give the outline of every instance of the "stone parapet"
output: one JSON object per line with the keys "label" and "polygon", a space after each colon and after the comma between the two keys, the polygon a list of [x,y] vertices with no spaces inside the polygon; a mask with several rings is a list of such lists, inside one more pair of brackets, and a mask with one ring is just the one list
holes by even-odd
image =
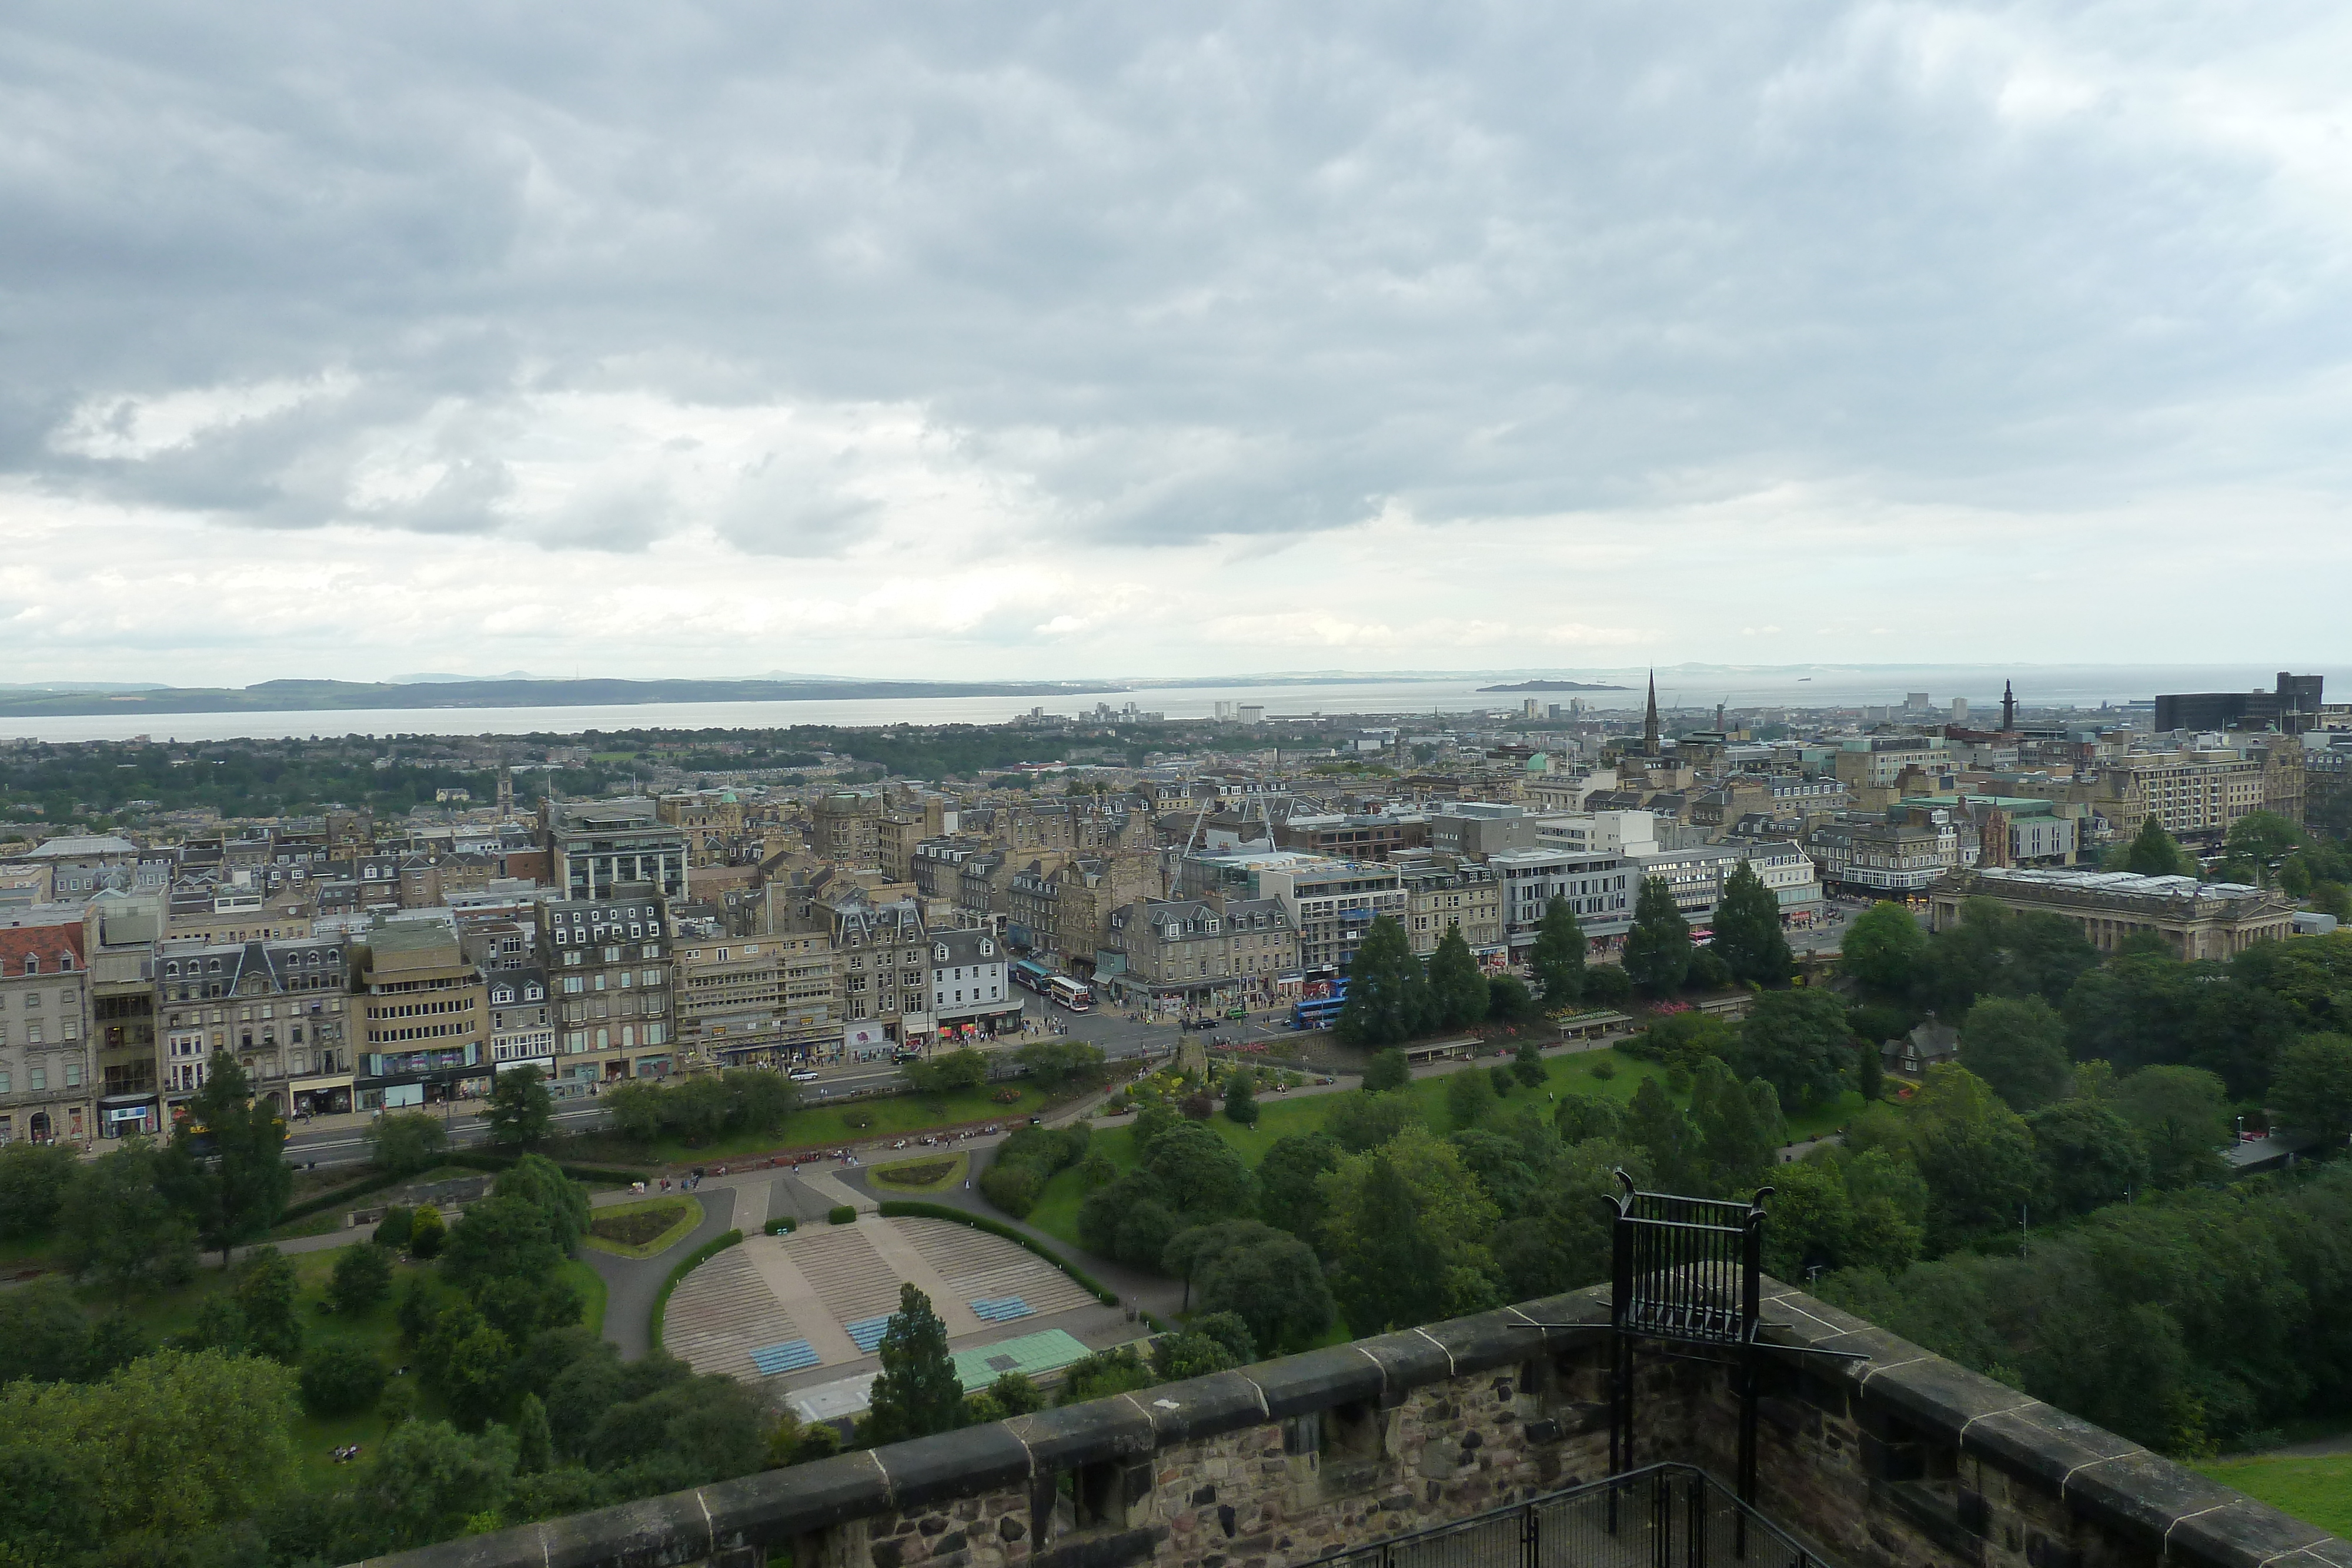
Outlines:
{"label": "stone parapet", "polygon": [[[648,1568],[655,1564],[756,1568],[788,1554],[798,1568],[1287,1568],[1601,1478],[1607,1467],[1608,1300],[1596,1289],[1337,1347],[378,1560],[386,1568]],[[1759,1506],[1849,1568],[2352,1568],[2352,1547],[2140,1448],[1776,1284],[1766,1303]],[[1737,1425],[1734,1370],[1702,1359],[1643,1355],[1638,1365],[1636,1463],[1680,1460],[1731,1474]],[[1791,1354],[1800,1345],[1864,1353],[1867,1361],[1842,1362]]]}

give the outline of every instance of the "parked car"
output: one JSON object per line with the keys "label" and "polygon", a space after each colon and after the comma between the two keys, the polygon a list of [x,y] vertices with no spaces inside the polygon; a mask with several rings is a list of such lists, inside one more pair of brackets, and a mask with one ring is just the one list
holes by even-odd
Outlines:
{"label": "parked car", "polygon": [[809,1082],[817,1081],[819,1075],[815,1071],[806,1068],[795,1068],[788,1075],[791,1081],[797,1082]]}

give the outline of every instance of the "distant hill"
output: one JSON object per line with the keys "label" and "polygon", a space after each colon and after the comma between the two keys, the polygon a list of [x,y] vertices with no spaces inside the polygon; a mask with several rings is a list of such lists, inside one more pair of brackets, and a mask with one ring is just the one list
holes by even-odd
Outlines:
{"label": "distant hill", "polygon": [[328,711],[359,709],[455,709],[945,696],[1057,696],[1128,691],[1118,683],[970,683],[814,679],[793,680],[432,679],[398,684],[289,679],[266,682],[242,688],[152,688],[130,691],[91,685],[77,690],[0,688],[0,716],[73,716],[260,711]]}
{"label": "distant hill", "polygon": [[1625,691],[1633,688],[1619,685],[1559,680],[1536,679],[1514,684],[1478,687],[1479,693],[1588,692],[1609,691]]}

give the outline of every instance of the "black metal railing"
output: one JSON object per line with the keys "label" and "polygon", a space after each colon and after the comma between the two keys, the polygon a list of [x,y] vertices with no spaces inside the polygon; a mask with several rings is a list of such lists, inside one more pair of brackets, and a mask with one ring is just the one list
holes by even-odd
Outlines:
{"label": "black metal railing", "polygon": [[1315,1568],[1830,1568],[1833,1567],[1705,1471],[1694,1466],[1672,1463],[1656,1465],[1319,1560]]}

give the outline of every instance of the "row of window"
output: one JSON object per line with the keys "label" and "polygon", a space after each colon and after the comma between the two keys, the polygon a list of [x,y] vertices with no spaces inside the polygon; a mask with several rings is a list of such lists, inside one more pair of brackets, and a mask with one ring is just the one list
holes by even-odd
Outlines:
{"label": "row of window", "polygon": [[[44,1092],[49,1088],[49,1073],[46,1065],[34,1065],[26,1071],[26,1091],[30,1092]],[[70,1089],[82,1087],[83,1069],[79,1062],[68,1061],[64,1066],[61,1087]],[[12,1072],[7,1068],[0,1068],[0,1096],[14,1092]]]}

